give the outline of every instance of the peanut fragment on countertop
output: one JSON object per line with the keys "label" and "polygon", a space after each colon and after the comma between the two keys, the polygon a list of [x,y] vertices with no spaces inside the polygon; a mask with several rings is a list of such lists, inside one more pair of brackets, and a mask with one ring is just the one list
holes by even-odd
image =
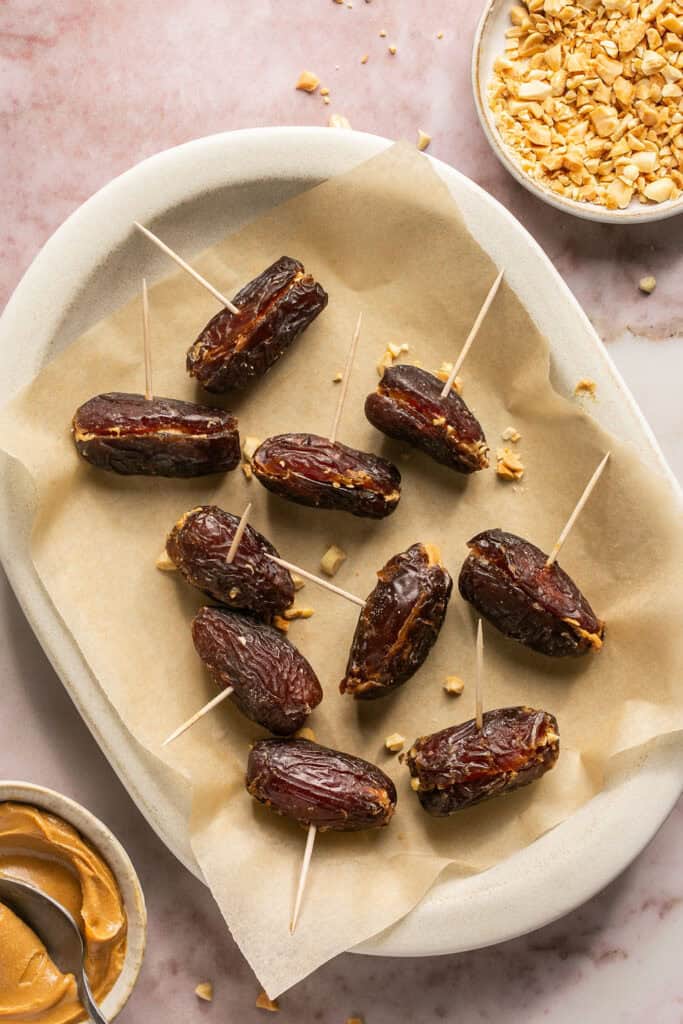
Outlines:
{"label": "peanut fragment on countertop", "polygon": [[496,454],[497,464],[496,473],[501,479],[508,480],[517,480],[521,479],[524,473],[525,469],[520,457],[517,453],[506,447],[498,450]]}
{"label": "peanut fragment on countertop", "polygon": [[321,559],[320,564],[321,570],[328,576],[333,577],[347,558],[346,552],[333,543],[327,550]]}
{"label": "peanut fragment on countertop", "polygon": [[418,129],[418,137],[417,146],[418,150],[422,151],[426,150],[432,141],[432,137],[421,129]]}
{"label": "peanut fragment on countertop", "polygon": [[197,985],[195,989],[195,995],[200,999],[204,1001],[211,1002],[213,999],[213,985],[209,982],[204,982]]}
{"label": "peanut fragment on countertop", "polygon": [[298,90],[310,93],[314,93],[320,84],[320,80],[313,72],[304,70],[300,75],[295,87]]}
{"label": "peanut fragment on countertop", "polygon": [[453,675],[447,676],[442,688],[449,694],[458,696],[463,693],[465,685],[463,680],[457,676]]}
{"label": "peanut fragment on countertop", "polygon": [[157,568],[162,571],[175,571],[177,567],[173,561],[170,558],[165,547],[158,557],[155,564]]}
{"label": "peanut fragment on countertop", "polygon": [[269,999],[264,990],[258,996],[255,1003],[255,1006],[260,1009],[266,1010],[270,1012],[278,1012],[280,1008],[277,1002]]}
{"label": "peanut fragment on countertop", "polygon": [[308,619],[314,615],[314,609],[307,607],[300,607],[296,608],[292,607],[285,610],[283,616],[287,621],[291,621],[301,619]]}
{"label": "peanut fragment on countertop", "polygon": [[502,433],[501,436],[502,440],[514,443],[516,443],[520,440],[522,435],[512,426],[508,426]]}
{"label": "peanut fragment on countertop", "polygon": [[640,291],[649,295],[655,290],[657,282],[655,277],[651,275],[640,278],[639,286]]}
{"label": "peanut fragment on countertop", "polygon": [[528,0],[512,7],[504,54],[496,59],[488,93],[489,104],[503,141],[512,157],[531,178],[562,197],[599,204],[613,210],[628,208],[633,201],[656,204],[676,199],[683,193],[683,7],[680,0],[657,0],[649,4],[639,0]]}
{"label": "peanut fragment on countertop", "polygon": [[389,735],[385,738],[384,745],[387,750],[393,753],[397,753],[402,750],[405,743],[405,737],[399,733],[396,732]]}
{"label": "peanut fragment on countertop", "polygon": [[256,450],[261,444],[261,439],[254,436],[245,436],[242,446],[242,451],[245,461],[250,463]]}

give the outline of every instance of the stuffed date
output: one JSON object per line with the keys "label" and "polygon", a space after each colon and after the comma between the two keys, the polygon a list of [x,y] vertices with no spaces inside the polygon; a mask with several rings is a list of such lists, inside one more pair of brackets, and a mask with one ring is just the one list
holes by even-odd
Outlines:
{"label": "stuffed date", "polygon": [[298,260],[283,256],[241,289],[233,301],[240,311],[236,314],[225,308],[209,321],[187,353],[187,370],[207,391],[221,393],[233,389],[242,389],[255,379],[264,375],[327,305],[328,295]]}
{"label": "stuffed date", "polygon": [[443,623],[452,588],[451,577],[441,563],[438,551],[432,546],[418,543],[390,559],[378,574],[378,582],[361,611],[353,640],[344,678],[340,685],[340,691],[365,700],[385,696],[402,685],[420,668],[437,638]]}
{"label": "stuffed date", "polygon": [[229,412],[174,399],[155,397],[147,400],[144,395],[113,392],[95,396],[77,409],[72,421],[72,435],[77,450],[82,457],[95,467],[123,475],[144,475],[185,478],[233,470],[240,462],[240,444],[237,421]]}
{"label": "stuffed date", "polygon": [[195,508],[184,514],[173,528],[166,542],[166,554],[188,583],[230,608],[247,610],[267,621],[280,614],[292,604],[294,599],[294,584],[289,571],[275,563],[270,556],[277,556],[278,552],[265,536],[248,524],[230,564],[226,561],[239,521],[238,517],[215,506],[208,505]]}
{"label": "stuffed date", "polygon": [[315,825],[319,831],[356,831],[386,826],[393,816],[397,799],[394,783],[380,768],[360,758],[302,739],[288,740],[260,740],[255,743],[249,754],[246,782],[247,790],[254,798],[279,814],[292,818],[303,826]]}
{"label": "stuffed date", "polygon": [[233,688],[230,699],[246,717],[277,735],[290,735],[303,726],[309,714],[322,700],[323,694],[318,678],[307,660],[277,629],[241,614],[205,606],[195,617],[192,624],[192,635],[196,651],[219,689]]}
{"label": "stuffed date", "polygon": [[604,625],[574,582],[557,564],[547,565],[547,555],[534,545],[520,537],[494,528],[479,534],[468,542],[470,552],[461,569],[459,580],[459,589],[462,597],[470,603],[503,634],[522,643],[536,651],[552,657],[576,656],[600,649],[603,641]]}
{"label": "stuffed date", "polygon": [[483,729],[479,730],[474,719],[417,739],[404,758],[411,774],[411,784],[424,810],[433,816],[442,817],[529,784],[554,767],[559,756],[559,734],[557,720],[549,713],[525,707],[513,707],[489,711],[483,715]]}
{"label": "stuffed date", "polygon": [[386,369],[375,392],[368,396],[365,403],[365,415],[374,426],[388,436],[408,443],[422,450],[436,461],[464,474],[469,474],[488,467],[488,449],[484,433],[478,421],[461,397],[453,389],[445,398],[440,395],[444,384],[431,373],[415,366],[399,364]]}
{"label": "stuffed date", "polygon": [[379,519],[388,516],[395,510],[400,498],[401,476],[399,470],[391,463],[380,457],[313,434],[284,434],[267,438],[255,452],[252,461],[253,473],[262,485],[275,494],[298,504],[323,509],[333,509],[348,512],[356,516]]}

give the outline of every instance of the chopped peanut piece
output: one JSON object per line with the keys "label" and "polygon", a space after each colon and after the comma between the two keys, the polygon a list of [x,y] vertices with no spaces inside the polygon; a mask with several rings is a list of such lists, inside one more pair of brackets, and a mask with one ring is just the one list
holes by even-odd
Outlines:
{"label": "chopped peanut piece", "polygon": [[393,733],[385,738],[384,745],[387,750],[393,753],[397,753],[402,750],[405,743],[405,737],[398,733]]}
{"label": "chopped peanut piece", "polygon": [[496,454],[497,464],[496,473],[501,479],[508,480],[517,480],[521,479],[524,473],[525,469],[520,457],[517,453],[506,447],[498,450]]}
{"label": "chopped peanut piece", "polygon": [[242,446],[242,451],[245,461],[250,463],[256,450],[262,443],[259,438],[252,436],[245,436]]}
{"label": "chopped peanut piece", "polygon": [[364,65],[368,62],[369,56],[370,55],[366,54],[361,58],[360,63]]}
{"label": "chopped peanut piece", "polygon": [[303,607],[301,608],[289,608],[284,611],[283,616],[287,621],[291,621],[299,619],[307,619],[313,616],[314,610],[308,607]]}
{"label": "chopped peanut piece", "polygon": [[521,434],[513,427],[509,426],[502,432],[501,436],[502,440],[507,441],[514,443],[518,442],[521,438]]}
{"label": "chopped peanut piece", "polygon": [[390,45],[388,49],[388,51],[391,55],[395,55],[397,52],[397,47],[394,45]]}
{"label": "chopped peanut piece", "polygon": [[404,353],[409,351],[409,346],[406,344],[396,345],[393,343],[389,343],[388,349],[391,355],[394,360]]}
{"label": "chopped peanut piece", "polygon": [[639,282],[639,288],[641,292],[648,295],[654,292],[657,283],[655,277],[650,275],[642,278]]}
{"label": "chopped peanut piece", "polygon": [[340,567],[347,558],[346,552],[335,544],[332,544],[325,553],[322,558],[320,564],[320,568],[326,575],[331,577],[335,576]]}
{"label": "chopped peanut piece", "polygon": [[418,150],[423,151],[427,149],[432,141],[432,137],[421,129],[418,129],[418,137],[417,146]]}
{"label": "chopped peanut piece", "polygon": [[[449,362],[443,362],[440,367],[436,372],[436,376],[445,383],[448,380],[453,369],[453,363]],[[458,376],[456,376],[453,382],[452,389],[461,395],[463,384],[462,379]]]}
{"label": "chopped peanut piece", "polygon": [[340,383],[343,379],[343,373],[339,370],[334,376],[332,379],[333,383]]}
{"label": "chopped peanut piece", "polygon": [[176,566],[169,556],[166,548],[165,547],[158,557],[155,564],[157,568],[162,571],[176,571]]}
{"label": "chopped peanut piece", "polygon": [[305,739],[315,743],[315,734],[312,728],[306,726],[301,728],[294,733],[295,738]]}
{"label": "chopped peanut piece", "polygon": [[581,378],[575,386],[574,393],[576,396],[587,395],[595,399],[597,387],[596,382],[589,378]]}
{"label": "chopped peanut piece", "polygon": [[204,1001],[211,1002],[213,999],[213,985],[209,982],[205,982],[197,985],[195,989],[195,995],[200,999]]}
{"label": "chopped peanut piece", "polygon": [[258,996],[255,1004],[257,1008],[273,1012],[278,1012],[280,1008],[277,1002],[270,1000],[264,990]]}
{"label": "chopped peanut piece", "polygon": [[297,592],[302,589],[305,585],[305,580],[299,575],[295,573],[291,574],[295,592]]}
{"label": "chopped peanut piece", "polygon": [[443,689],[449,694],[458,696],[463,693],[465,685],[462,679],[454,675],[447,677],[443,685]]}
{"label": "chopped peanut piece", "polygon": [[625,210],[635,202],[660,204],[683,196],[683,142],[677,143],[683,132],[683,6],[680,0],[573,0],[526,0],[511,7],[504,53],[496,59],[488,93],[489,105],[504,144],[526,174],[553,193],[575,201],[592,202],[612,210]]}
{"label": "chopped peanut piece", "polygon": [[307,71],[303,71],[299,77],[296,84],[296,89],[310,93],[314,93],[320,84],[320,80],[313,72]]}
{"label": "chopped peanut piece", "polygon": [[351,129],[351,124],[345,116],[338,114],[331,114],[328,122],[328,126],[334,128],[347,129]]}
{"label": "chopped peanut piece", "polygon": [[273,626],[281,632],[287,634],[289,630],[289,622],[284,618],[280,616],[276,615],[272,619]]}
{"label": "chopped peanut piece", "polygon": [[253,475],[253,471],[250,463],[245,462],[241,464],[241,469],[247,481],[251,481]]}
{"label": "chopped peanut piece", "polygon": [[413,776],[410,780],[410,786],[413,791],[418,791],[420,787],[420,780]]}

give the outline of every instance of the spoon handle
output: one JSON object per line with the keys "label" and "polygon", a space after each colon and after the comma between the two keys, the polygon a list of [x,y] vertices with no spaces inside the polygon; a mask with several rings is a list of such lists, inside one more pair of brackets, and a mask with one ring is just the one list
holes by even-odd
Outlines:
{"label": "spoon handle", "polygon": [[94,999],[84,970],[82,970],[77,980],[80,1000],[84,1008],[89,1014],[93,1024],[110,1024],[99,1009]]}

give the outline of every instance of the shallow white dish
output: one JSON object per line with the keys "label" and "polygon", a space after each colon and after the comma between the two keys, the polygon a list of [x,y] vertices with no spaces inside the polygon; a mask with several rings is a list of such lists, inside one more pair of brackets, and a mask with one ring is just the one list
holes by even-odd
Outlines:
{"label": "shallow white dish", "polygon": [[[387,140],[350,131],[308,128],[248,130],[213,136],[156,155],[115,180],[76,211],[45,246],[18,287],[0,323],[0,403],[35,374],[43,364],[90,325],[137,294],[141,273],[151,278],[170,272],[169,262],[132,230],[133,218],[150,225],[172,246],[188,257],[275,204],[374,155],[390,144]],[[573,909],[611,881],[642,849],[668,814],[683,787],[683,752],[670,746],[619,779],[573,817],[511,859],[471,879],[440,881],[413,912],[387,931],[358,947],[360,952],[387,955],[421,955],[454,952],[495,943],[539,927]],[[593,407],[596,418],[616,435],[635,446],[644,462],[667,479],[674,502],[681,496],[655,440],[584,313],[539,246],[500,204],[452,168],[435,160],[432,164],[449,186],[473,235],[499,266],[506,266],[507,279],[551,342],[553,380],[560,393],[570,394],[579,375],[596,380],[601,401]],[[200,876],[183,828],[189,811],[188,793],[176,774],[136,744],[100,690],[36,576],[29,558],[30,511],[13,499],[14,463],[0,462],[0,558],[34,630],[83,717],[130,794],[165,843],[191,871]]]}
{"label": "shallow white dish", "polygon": [[517,181],[539,198],[564,212],[589,220],[619,224],[632,224],[665,219],[683,212],[683,195],[663,203],[644,205],[634,200],[626,209],[611,210],[594,203],[582,202],[562,197],[537,181],[524,171],[502,139],[488,102],[487,89],[492,78],[494,61],[504,52],[506,30],[511,27],[509,12],[515,0],[488,0],[478,26],[473,45],[471,74],[475,103],[480,121],[487,138],[496,156]]}
{"label": "shallow white dish", "polygon": [[30,804],[57,816],[73,826],[99,852],[114,874],[122,896],[128,920],[127,947],[123,969],[115,984],[103,1001],[100,1008],[107,1019],[112,1020],[120,1013],[132,993],[138,978],[145,952],[147,919],[144,895],[133,864],[121,844],[105,825],[88,810],[69,798],[48,788],[30,783],[10,780],[0,780],[0,803],[11,801]]}

